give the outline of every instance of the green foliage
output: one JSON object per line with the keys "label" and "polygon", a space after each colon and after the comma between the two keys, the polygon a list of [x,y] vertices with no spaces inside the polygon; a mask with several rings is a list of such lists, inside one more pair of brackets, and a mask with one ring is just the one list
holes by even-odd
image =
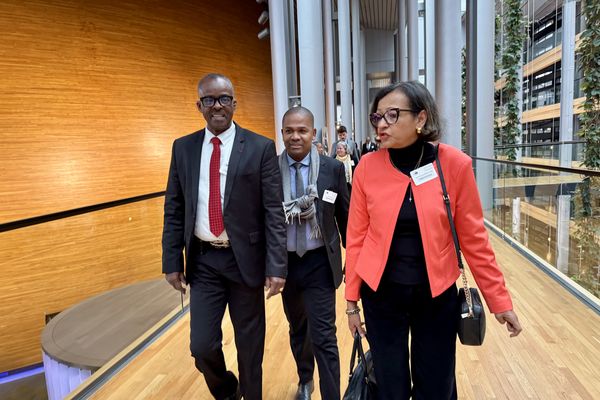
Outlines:
{"label": "green foliage", "polygon": [[600,1],[586,1],[582,9],[586,19],[586,30],[581,34],[582,39],[579,49],[579,55],[582,72],[582,90],[586,98],[583,105],[584,111],[580,116],[581,125],[581,129],[578,133],[586,142],[583,164],[588,168],[593,169],[600,169]]}
{"label": "green foliage", "polygon": [[501,62],[501,39],[500,37],[501,33],[501,25],[502,21],[500,15],[495,15],[495,39],[494,52],[495,56],[494,65],[495,65],[494,72],[494,81],[500,79],[500,71],[502,67]]}
{"label": "green foliage", "polygon": [[[600,1],[594,1],[588,0],[583,3],[583,13],[586,19],[586,30],[581,34],[582,39],[578,51],[582,72],[582,89],[585,99],[583,106],[584,111],[580,116],[581,128],[578,134],[585,142],[585,148],[583,164],[587,168],[596,170],[600,169]],[[579,244],[580,254],[580,259],[578,271],[574,279],[600,298],[599,276],[600,252],[600,177],[586,177],[578,186],[574,197],[576,229],[575,236]]]}
{"label": "green foliage", "polygon": [[[522,67],[521,56],[523,48],[523,43],[525,39],[524,24],[522,13],[520,6],[520,0],[502,0],[504,3],[504,12],[500,21],[504,29],[503,46],[500,59],[500,68],[504,71],[505,83],[503,90],[503,98],[507,99],[506,110],[498,110],[497,115],[505,118],[505,125],[499,129],[501,138],[500,137],[501,144],[516,144],[521,132],[521,123],[519,119],[519,100],[517,94],[519,93],[521,83],[519,77],[519,72]],[[517,148],[509,148],[505,150],[505,154],[509,160],[516,160]],[[496,32],[500,30],[497,25]]]}

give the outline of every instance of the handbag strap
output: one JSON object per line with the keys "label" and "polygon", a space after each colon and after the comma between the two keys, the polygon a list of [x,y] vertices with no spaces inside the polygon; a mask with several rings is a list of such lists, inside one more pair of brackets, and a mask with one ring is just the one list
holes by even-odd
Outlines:
{"label": "handbag strap", "polygon": [[355,362],[357,359],[362,362],[366,372],[367,368],[367,364],[366,359],[362,345],[361,337],[359,333],[355,331],[354,340],[352,354],[350,362],[349,376],[349,380],[351,380],[354,372]]}
{"label": "handbag strap", "polygon": [[443,193],[442,197],[445,204],[446,211],[448,218],[458,262],[458,266],[460,270],[463,283],[463,289],[465,294],[465,298],[469,309],[469,317],[473,315],[473,305],[466,275],[465,275],[460,246],[454,222],[452,215],[449,194],[448,194],[442,169],[438,154],[439,150],[439,145],[435,145],[435,159],[441,184]]}

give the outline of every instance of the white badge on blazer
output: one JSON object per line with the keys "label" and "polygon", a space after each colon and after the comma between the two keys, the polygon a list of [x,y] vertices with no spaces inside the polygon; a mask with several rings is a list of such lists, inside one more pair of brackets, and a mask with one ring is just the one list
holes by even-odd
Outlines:
{"label": "white badge on blazer", "polygon": [[437,178],[437,174],[433,166],[433,162],[424,166],[414,170],[410,172],[411,178],[412,176],[413,181],[417,186],[427,182],[436,178]]}
{"label": "white badge on blazer", "polygon": [[329,190],[325,190],[323,194],[323,196],[322,200],[328,202],[332,204],[334,204],[335,201],[337,197],[337,193]]}

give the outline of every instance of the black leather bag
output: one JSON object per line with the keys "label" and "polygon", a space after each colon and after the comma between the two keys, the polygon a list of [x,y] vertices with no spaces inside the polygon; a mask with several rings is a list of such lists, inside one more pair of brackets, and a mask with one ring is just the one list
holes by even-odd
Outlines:
{"label": "black leather bag", "polygon": [[[355,335],[350,366],[349,383],[342,400],[371,400],[376,398],[376,392],[377,388],[375,379],[373,362],[370,351],[364,352],[361,341],[361,337],[357,332]],[[358,363],[354,369],[355,362],[358,358]]]}
{"label": "black leather bag", "polygon": [[465,290],[463,287],[459,294],[459,298],[461,306],[461,316],[458,329],[458,337],[463,345],[467,345],[478,346],[483,344],[486,328],[486,317],[483,305],[480,298],[478,290],[475,288],[469,288],[472,302],[472,315],[469,317],[469,305],[465,295]]}
{"label": "black leather bag", "polygon": [[478,292],[477,288],[469,288],[463,265],[461,252],[456,230],[452,216],[449,195],[448,195],[442,170],[438,155],[438,148],[436,145],[435,156],[439,176],[443,192],[443,200],[445,204],[458,261],[458,266],[462,275],[463,286],[459,292],[459,302],[460,300],[458,335],[459,339],[463,345],[467,345],[478,346],[483,344],[486,330],[486,320],[485,311]]}

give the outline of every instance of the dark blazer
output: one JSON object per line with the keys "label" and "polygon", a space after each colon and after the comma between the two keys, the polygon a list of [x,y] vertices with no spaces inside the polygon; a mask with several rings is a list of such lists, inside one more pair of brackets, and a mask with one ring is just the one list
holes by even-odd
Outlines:
{"label": "dark blazer", "polygon": [[361,153],[363,156],[368,153],[376,150],[376,144],[372,141],[368,143],[365,142],[362,147],[362,153]]}
{"label": "dark blazer", "polygon": [[[224,225],[243,279],[248,286],[257,287],[264,284],[265,276],[286,278],[287,274],[286,229],[284,213],[282,207],[282,194],[281,179],[273,141],[236,125],[236,133],[228,167],[223,209]],[[163,235],[162,239],[163,255],[162,259],[163,273],[184,272],[183,250],[185,246],[186,259],[190,260],[189,255],[190,244],[193,237],[197,211],[200,159],[205,130],[203,129],[178,139],[173,144],[171,162],[165,198]]]}
{"label": "dark blazer", "polygon": [[[333,275],[334,284],[337,289],[341,283],[343,278],[342,269],[342,261],[340,243],[340,234],[344,248],[346,243],[346,233],[349,205],[349,194],[345,176],[345,172],[343,164],[337,160],[329,157],[320,157],[319,175],[317,181],[317,190],[320,198],[316,202],[317,217]],[[323,194],[325,190],[329,190],[338,194],[334,204],[323,201]]]}

